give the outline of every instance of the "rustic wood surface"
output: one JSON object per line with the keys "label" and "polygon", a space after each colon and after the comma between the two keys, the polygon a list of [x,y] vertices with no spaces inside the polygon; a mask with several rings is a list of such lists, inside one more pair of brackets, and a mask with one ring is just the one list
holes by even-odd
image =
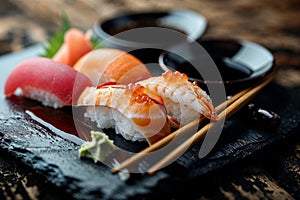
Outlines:
{"label": "rustic wood surface", "polygon": [[[165,0],[161,1],[133,0],[53,0],[49,1],[31,0],[0,0],[0,54],[16,51],[32,44],[44,41],[60,26],[60,15],[63,11],[68,15],[73,25],[84,30],[90,28],[96,20],[101,20],[124,11],[138,11],[155,9],[164,10],[174,8],[188,8],[201,13],[208,19],[209,27],[204,38],[226,38],[247,39],[261,44],[269,48],[275,55],[277,64],[284,68],[277,77],[277,81],[288,87],[300,87],[300,1],[296,0],[275,1],[267,0],[256,1],[240,0],[213,1],[209,0],[200,1],[196,0]],[[195,194],[198,199],[300,199],[300,139],[299,137],[271,149],[265,154],[247,159],[245,162],[237,164],[214,175],[205,185],[206,190],[200,191],[201,185],[195,187]],[[53,199],[58,198],[54,188],[44,180],[35,181],[38,175],[28,169],[20,168],[18,162],[0,152],[0,199]]]}

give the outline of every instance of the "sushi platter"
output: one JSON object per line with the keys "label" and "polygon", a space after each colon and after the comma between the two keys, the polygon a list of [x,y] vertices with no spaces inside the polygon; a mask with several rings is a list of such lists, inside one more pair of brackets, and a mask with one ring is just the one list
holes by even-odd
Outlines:
{"label": "sushi platter", "polygon": [[[210,152],[205,157],[199,157],[202,140],[189,147],[174,160],[151,175],[146,173],[149,166],[149,161],[140,161],[138,171],[122,170],[118,173],[112,173],[112,168],[121,164],[114,159],[104,163],[82,157],[77,153],[84,143],[91,140],[90,131],[101,128],[118,148],[137,153],[161,140],[182,126],[191,123],[199,113],[208,120],[219,120],[210,96],[197,85],[192,84],[184,73],[167,70],[160,76],[152,76],[151,71],[132,55],[122,54],[120,59],[114,60],[114,64],[107,67],[115,73],[104,73],[100,80],[90,68],[82,68],[83,63],[93,67],[111,56],[120,55],[121,50],[108,50],[104,48],[95,50],[83,41],[81,51],[72,51],[79,56],[75,60],[68,58],[65,46],[51,59],[39,57],[44,46],[40,44],[28,48],[21,51],[0,57],[1,74],[0,83],[0,150],[30,169],[40,177],[56,187],[63,194],[75,199],[107,199],[166,198],[179,197],[182,186],[191,186],[201,182],[202,177],[207,177],[235,163],[240,162],[253,155],[263,154],[265,150],[288,139],[292,139],[300,130],[299,123],[300,119],[299,88],[288,88],[279,84],[275,79],[265,87],[251,100],[251,104],[244,105],[232,116],[224,121],[220,137]],[[178,107],[175,100],[170,102],[171,96],[164,96],[163,92],[159,93],[157,88],[166,83],[170,83],[162,91],[171,90],[173,95],[181,86],[183,91],[196,90],[201,97],[196,103],[188,98],[194,98],[187,95],[186,99],[201,108],[195,115],[193,106],[184,103]],[[252,105],[261,106],[280,117],[275,126],[271,126],[274,121],[254,120],[249,110],[253,109]],[[150,112],[156,114],[151,118],[156,126],[145,126],[144,114]],[[120,62],[130,62],[133,68],[120,68]],[[254,44],[243,42],[240,49],[244,49],[249,45],[253,50]],[[178,117],[178,109],[184,107],[185,115]],[[158,126],[162,128],[154,135],[149,135]],[[89,59],[79,60],[87,54],[91,54]],[[186,193],[196,187],[185,187]],[[79,33],[73,30],[72,34],[81,37]],[[96,60],[103,55],[107,56],[100,61]],[[267,69],[274,72],[277,67],[273,67]],[[247,86],[253,84],[253,80],[247,82]],[[112,97],[108,103],[108,92]],[[77,119],[78,110],[82,112]],[[123,155],[122,162],[128,158]],[[127,77],[122,72],[127,70]],[[106,108],[95,109],[104,105]],[[134,69],[136,73],[129,73]],[[116,123],[111,125],[111,120]],[[153,88],[152,83],[157,84]]]}

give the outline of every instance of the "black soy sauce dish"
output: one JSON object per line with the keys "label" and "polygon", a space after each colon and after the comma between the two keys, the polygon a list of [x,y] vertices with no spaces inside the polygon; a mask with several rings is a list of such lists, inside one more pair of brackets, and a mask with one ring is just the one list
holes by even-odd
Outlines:
{"label": "black soy sauce dish", "polygon": [[[268,75],[275,70],[274,57],[271,52],[264,47],[252,42],[228,39],[223,40],[202,40],[197,42],[204,48],[206,55],[208,54],[211,58],[221,75],[221,80],[204,80],[199,72],[199,67],[202,70],[210,70],[205,63],[202,62],[203,56],[195,54],[191,55],[189,53],[185,54],[185,58],[177,54],[172,52],[172,50],[163,52],[159,58],[159,63],[162,69],[165,71],[169,69],[179,71],[185,73],[191,81],[195,81],[199,85],[205,88],[207,84],[224,84],[227,95],[234,94],[240,90],[250,86]],[[177,47],[181,52],[191,52],[190,46],[185,44]],[[195,63],[196,59],[200,63],[197,69],[190,63]]]}
{"label": "black soy sauce dish", "polygon": [[107,19],[108,20],[98,21],[93,27],[94,34],[100,39],[105,47],[120,49],[129,52],[137,57],[145,63],[158,63],[158,58],[162,51],[162,49],[166,49],[173,45],[190,40],[198,40],[204,33],[208,24],[204,16],[192,11],[179,9],[181,10],[162,11],[158,12],[153,11],[134,13],[127,13]]}

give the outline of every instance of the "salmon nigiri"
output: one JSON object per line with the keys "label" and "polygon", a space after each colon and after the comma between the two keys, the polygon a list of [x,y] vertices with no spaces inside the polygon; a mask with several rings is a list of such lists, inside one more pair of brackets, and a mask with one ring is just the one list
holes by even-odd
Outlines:
{"label": "salmon nigiri", "polygon": [[22,62],[15,67],[9,75],[6,81],[5,86],[5,95],[8,97],[14,95],[18,89],[21,89],[21,94],[26,97],[42,102],[46,106],[54,107],[55,108],[62,107],[66,105],[71,105],[73,101],[72,100],[77,98],[85,88],[92,85],[89,78],[70,67],[61,63],[52,60],[47,58],[42,58],[33,58]]}
{"label": "salmon nigiri", "polygon": [[79,72],[83,73],[89,77],[95,86],[107,82],[115,82],[118,84],[127,84],[131,83],[148,78],[152,76],[148,69],[139,59],[132,55],[122,50],[106,48],[96,49],[90,52],[84,56],[74,65],[74,69],[78,70]]}
{"label": "salmon nigiri", "polygon": [[78,106],[87,106],[87,110],[84,115],[92,121],[96,122],[98,127],[102,129],[110,128],[114,128],[117,134],[121,134],[125,139],[133,141],[140,141],[147,140],[148,144],[152,144],[164,137],[170,133],[170,126],[167,117],[166,111],[161,97],[152,93],[142,86],[135,84],[131,84],[127,85],[108,85],[96,87],[87,87],[78,99]]}
{"label": "salmon nigiri", "polygon": [[72,66],[84,55],[89,52],[93,49],[93,47],[90,41],[84,34],[84,33],[77,29],[73,28],[72,28],[65,33],[64,38],[64,42],[60,49],[58,51],[53,57],[53,61],[57,61],[67,65]]}

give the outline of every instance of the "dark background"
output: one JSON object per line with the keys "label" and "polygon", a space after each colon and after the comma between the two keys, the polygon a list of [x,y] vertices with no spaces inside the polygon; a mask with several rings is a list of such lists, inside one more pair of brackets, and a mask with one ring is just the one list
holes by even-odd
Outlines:
{"label": "dark background", "polygon": [[[259,43],[270,49],[275,56],[276,63],[281,69],[275,79],[276,83],[285,87],[295,88],[300,86],[300,0],[284,0],[280,1],[268,0],[251,1],[245,0],[227,0],[221,1],[201,0],[168,0],[158,1],[138,0],[53,0],[49,1],[31,0],[0,0],[0,54],[4,54],[19,50],[33,44],[45,41],[60,25],[60,13],[65,12],[69,17],[73,26],[86,30],[92,27],[95,22],[125,11],[162,10],[174,8],[185,8],[195,10],[206,17],[209,25],[206,33],[203,38],[227,38],[244,39]],[[201,190],[201,184],[196,195],[201,199],[259,199],[263,198],[270,199],[300,199],[300,136],[278,144],[258,155],[229,167],[214,175],[214,179],[208,183],[209,189]],[[47,185],[47,181],[36,179],[36,175],[29,169],[18,167],[19,163],[1,152],[0,157],[0,194],[7,198],[24,199],[55,198],[54,189]],[[31,180],[40,180],[35,182]]]}

